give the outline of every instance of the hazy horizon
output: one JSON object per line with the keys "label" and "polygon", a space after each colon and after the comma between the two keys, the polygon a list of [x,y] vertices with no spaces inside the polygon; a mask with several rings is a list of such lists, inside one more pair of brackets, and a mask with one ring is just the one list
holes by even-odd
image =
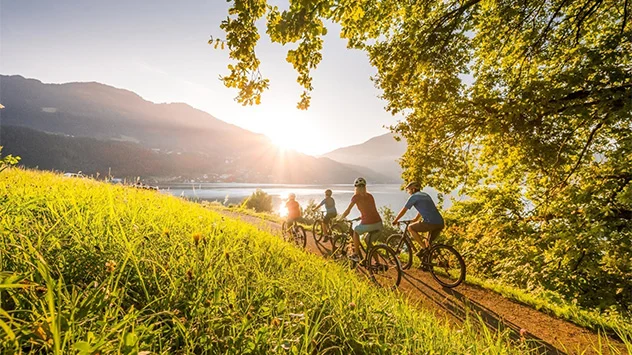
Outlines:
{"label": "hazy horizon", "polygon": [[[228,51],[215,50],[206,41],[211,37],[224,37],[218,25],[227,15],[229,3],[192,0],[180,2],[158,1],[148,4],[139,0],[102,3],[87,3],[75,0],[63,0],[53,3],[40,0],[25,2],[0,2],[0,62],[3,74],[18,75],[39,80],[45,83],[96,82],[134,92],[146,100],[157,103],[186,103],[221,120],[269,137],[276,143],[308,154],[317,156],[339,148],[362,143],[373,137],[387,133],[386,126],[396,123],[397,119],[383,110],[385,105],[369,78],[375,73],[364,53],[347,49],[345,41],[339,38],[339,25],[328,24],[330,34],[325,37],[322,63],[314,72],[314,89],[312,106],[307,112],[295,109],[302,89],[296,82],[297,75],[284,58],[290,46],[273,45],[264,35],[256,50],[262,61],[261,72],[271,80],[271,89],[264,93],[262,105],[244,107],[232,100],[238,92],[224,87],[218,76],[227,73]],[[305,139],[305,132],[309,132],[309,139]]]}

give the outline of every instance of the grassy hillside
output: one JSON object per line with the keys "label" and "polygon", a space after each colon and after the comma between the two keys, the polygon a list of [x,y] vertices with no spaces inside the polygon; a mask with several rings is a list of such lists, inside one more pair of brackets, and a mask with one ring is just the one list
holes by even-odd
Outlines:
{"label": "grassy hillside", "polygon": [[506,338],[477,333],[469,324],[457,330],[430,315],[414,309],[391,293],[377,289],[355,274],[239,222],[226,219],[196,204],[146,191],[107,185],[84,179],[64,178],[51,174],[12,169],[0,174],[0,307],[0,353],[41,352],[96,354],[113,353],[260,353],[434,353],[438,354],[485,353],[520,353],[521,349],[508,347]]}

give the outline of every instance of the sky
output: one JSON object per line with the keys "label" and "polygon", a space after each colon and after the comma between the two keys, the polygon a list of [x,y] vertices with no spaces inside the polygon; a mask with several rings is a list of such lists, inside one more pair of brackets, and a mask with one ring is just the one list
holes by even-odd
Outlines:
{"label": "sky", "polygon": [[[93,1],[79,0],[0,0],[0,74],[15,74],[49,83],[96,81],[135,92],[147,100],[155,102],[183,102],[205,111],[222,120],[268,136],[280,145],[313,155],[322,154],[337,148],[360,143],[388,131],[385,127],[393,124],[402,117],[394,117],[384,110],[385,102],[378,98],[380,92],[369,79],[376,71],[370,65],[364,52],[346,49],[346,41],[339,38],[339,27],[331,23],[324,45],[322,62],[313,73],[313,95],[310,109],[304,112],[295,108],[302,90],[296,82],[297,74],[285,59],[289,47],[270,42],[264,32],[256,50],[262,62],[261,73],[271,80],[270,89],[264,93],[261,105],[244,107],[233,100],[238,91],[225,87],[219,79],[219,75],[228,73],[226,66],[230,63],[227,51],[215,50],[207,42],[210,37],[224,37],[218,25],[227,15],[229,4],[224,0],[160,0],[152,1],[126,0]],[[285,0],[271,0],[272,4],[282,5]]]}

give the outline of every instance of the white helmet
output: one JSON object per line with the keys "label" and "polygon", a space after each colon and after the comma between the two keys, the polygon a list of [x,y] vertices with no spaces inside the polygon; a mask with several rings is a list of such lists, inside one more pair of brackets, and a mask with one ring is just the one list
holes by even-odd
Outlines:
{"label": "white helmet", "polygon": [[367,183],[365,179],[361,177],[358,177],[354,182],[354,187],[365,186],[366,186]]}

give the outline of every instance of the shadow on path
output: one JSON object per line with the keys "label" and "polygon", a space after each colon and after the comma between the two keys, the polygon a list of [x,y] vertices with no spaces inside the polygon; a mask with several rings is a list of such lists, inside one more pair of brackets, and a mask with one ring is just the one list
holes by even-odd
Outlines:
{"label": "shadow on path", "polygon": [[455,318],[464,322],[473,313],[480,319],[485,326],[492,330],[502,332],[506,330],[513,341],[520,342],[525,341],[529,348],[537,354],[547,354],[565,355],[566,353],[547,342],[530,334],[526,334],[524,341],[520,334],[520,327],[508,321],[490,309],[471,299],[456,290],[439,286],[442,291],[439,291],[425,281],[415,276],[408,272],[404,272],[403,279],[407,281],[419,292],[438,306],[446,311]]}

